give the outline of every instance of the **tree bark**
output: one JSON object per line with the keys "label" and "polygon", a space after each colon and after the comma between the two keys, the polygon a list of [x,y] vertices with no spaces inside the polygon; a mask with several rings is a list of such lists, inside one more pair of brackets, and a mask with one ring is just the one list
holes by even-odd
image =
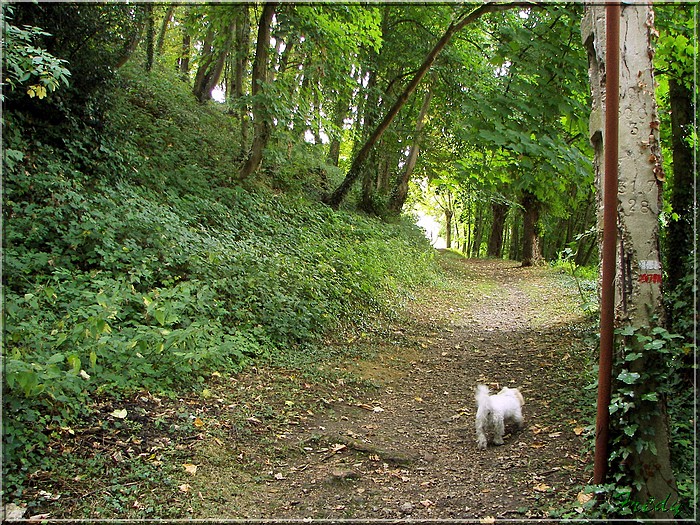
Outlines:
{"label": "tree bark", "polygon": [[153,4],[149,3],[144,6],[146,11],[146,56],[145,69],[148,73],[152,70],[154,58],[155,23],[153,11]]}
{"label": "tree bark", "polygon": [[[248,51],[250,44],[250,24],[249,13],[247,4],[240,6],[239,19],[236,25],[236,47],[234,81],[234,96],[237,100],[241,100],[244,94],[244,80],[247,68],[248,60]],[[240,157],[243,158],[248,148],[248,110],[242,102],[239,106],[238,116],[239,118],[241,137],[240,146]]]}
{"label": "tree bark", "polygon": [[165,37],[169,25],[172,20],[174,13],[175,5],[171,4],[167,9],[162,22],[157,41],[155,51],[157,55],[162,55],[163,51]]}
{"label": "tree bark", "polygon": [[399,215],[408,196],[409,182],[416,165],[419,153],[422,132],[432,97],[432,89],[429,87],[424,96],[416,123],[414,138],[409,153],[405,168],[397,180],[390,199],[389,208],[390,214]]}
{"label": "tree bark", "polygon": [[508,204],[501,202],[493,202],[492,205],[493,223],[488,242],[487,252],[487,256],[500,258],[502,255],[503,242],[504,226],[508,211]]}
{"label": "tree bark", "polygon": [[508,9],[522,5],[516,3],[498,4],[489,2],[480,6],[450,25],[443,35],[426,57],[418,70],[382,120],[373,131],[365,143],[356,155],[343,181],[330,196],[325,197],[324,202],[333,208],[337,209],[361,173],[361,166],[367,158],[371,150],[392,122],[401,109],[405,104],[434,62],[437,57],[456,33],[485,14],[491,12]]}
{"label": "tree bark", "polygon": [[452,247],[452,222],[454,214],[453,210],[449,209],[445,209],[444,212],[445,217],[446,239],[446,248],[449,249]]}
{"label": "tree bark", "polygon": [[243,181],[257,171],[262,161],[263,151],[270,137],[271,131],[271,125],[270,116],[267,111],[266,106],[260,96],[264,89],[268,76],[268,59],[271,36],[271,25],[277,3],[265,3],[259,22],[255,57],[253,65],[252,84],[253,106],[253,116],[254,122],[253,129],[254,135],[251,149],[245,162],[239,171],[238,178]]}
{"label": "tree bark", "polygon": [[524,209],[523,216],[522,262],[523,267],[533,266],[539,264],[542,260],[539,243],[539,227],[538,225],[541,203],[533,193],[525,192],[522,201],[522,205]]}
{"label": "tree bark", "polygon": [[195,77],[193,88],[193,93],[199,102],[205,102],[211,99],[213,88],[219,83],[228,54],[230,50],[235,26],[235,22],[231,22],[228,26],[224,27],[223,32],[225,36],[224,42],[218,48],[214,46],[216,31],[214,28],[210,28],[205,39],[200,60],[200,64]]}
{"label": "tree bark", "polygon": [[189,78],[189,73],[190,69],[189,64],[190,60],[191,38],[187,31],[186,27],[183,24],[183,31],[181,49],[180,57],[178,59],[178,68],[181,78],[186,82]]}
{"label": "tree bark", "polygon": [[[617,262],[615,284],[615,327],[630,327],[643,333],[664,322],[659,241],[659,218],[663,176],[659,138],[659,124],[654,93],[651,35],[653,31],[653,12],[650,5],[623,5],[620,26],[620,104],[617,235]],[[637,339],[625,341],[618,336],[616,343],[619,355],[613,374],[614,378],[625,367],[642,375],[652,372],[649,379],[633,384],[635,408],[627,414],[629,424],[632,420],[640,422],[634,439],[642,439],[650,444],[640,450],[635,447],[620,468],[633,478],[633,499],[641,504],[668,501],[667,509],[654,505],[644,518],[656,520],[673,518],[672,511],[666,510],[678,501],[678,495],[670,460],[668,418],[664,399],[660,395],[657,401],[645,400],[645,396],[656,395],[657,383],[652,373],[658,366],[656,352],[648,352]],[[587,5],[582,27],[582,36],[588,50],[593,105],[589,133],[595,149],[595,158],[599,229],[602,229],[602,189],[605,176],[602,159],[605,138],[602,124],[605,106],[605,6]],[[623,364],[623,358],[630,353],[641,354],[638,359]]]}
{"label": "tree bark", "polygon": [[667,266],[668,284],[668,289],[673,290],[678,286],[683,276],[688,274],[688,264],[693,248],[693,218],[694,190],[693,177],[694,171],[693,152],[688,139],[692,129],[693,110],[692,105],[692,91],[674,78],[669,78],[669,93],[671,112],[671,132],[673,168],[673,192],[671,198],[672,209],[678,216],[678,220],[673,220],[669,223],[667,236],[668,248]]}

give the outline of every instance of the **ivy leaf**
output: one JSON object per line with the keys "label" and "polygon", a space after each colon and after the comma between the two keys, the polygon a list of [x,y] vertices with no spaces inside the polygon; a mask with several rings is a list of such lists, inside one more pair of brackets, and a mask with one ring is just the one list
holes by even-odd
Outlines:
{"label": "ivy leaf", "polygon": [[632,372],[626,371],[622,371],[617,377],[617,379],[625,383],[630,385],[636,383],[640,376],[640,374]]}
{"label": "ivy leaf", "polygon": [[632,425],[625,426],[623,430],[626,435],[630,437],[634,435],[638,428],[638,425],[634,424],[630,424]]}
{"label": "ivy leaf", "polygon": [[634,329],[632,326],[628,325],[623,328],[618,330],[618,334],[625,336],[630,336],[634,335]]}

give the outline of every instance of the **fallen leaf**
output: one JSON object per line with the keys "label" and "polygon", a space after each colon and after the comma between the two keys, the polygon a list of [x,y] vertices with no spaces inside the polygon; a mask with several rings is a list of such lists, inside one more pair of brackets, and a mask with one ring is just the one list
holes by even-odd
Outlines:
{"label": "fallen leaf", "polygon": [[188,484],[183,484],[179,486],[179,490],[184,493],[186,493],[190,491],[191,490],[191,486]]}
{"label": "fallen leaf", "polygon": [[492,524],[496,521],[494,517],[490,516],[486,516],[480,520],[480,523],[485,524]]}
{"label": "fallen leaf", "polygon": [[544,492],[548,491],[551,487],[543,483],[540,483],[534,487],[534,490],[540,492]]}
{"label": "fallen leaf", "polygon": [[204,422],[198,417],[197,416],[193,422],[193,425],[198,428],[202,428],[204,426]]}
{"label": "fallen leaf", "polygon": [[427,508],[434,505],[435,503],[430,500],[424,500],[419,502],[423,505],[426,509]]}
{"label": "fallen leaf", "polygon": [[553,438],[555,438],[561,436],[562,433],[560,432],[553,432],[548,435],[548,437]]}
{"label": "fallen leaf", "polygon": [[423,399],[421,397],[417,396],[413,399],[417,402],[423,402]]}
{"label": "fallen leaf", "polygon": [[127,415],[127,410],[125,409],[116,409],[110,414],[114,417],[120,419],[125,419]]}
{"label": "fallen leaf", "polygon": [[543,448],[545,445],[541,443],[533,443],[532,445],[531,443],[531,448],[540,449],[538,448]]}
{"label": "fallen leaf", "polygon": [[284,480],[286,479],[284,475],[281,473],[275,473],[274,475],[274,479],[279,480]]}
{"label": "fallen leaf", "polygon": [[593,494],[587,494],[583,492],[579,492],[576,499],[578,503],[582,505],[588,502],[589,501],[593,498]]}
{"label": "fallen leaf", "polygon": [[384,409],[381,407],[378,406],[373,408],[373,412],[378,413],[384,412]]}
{"label": "fallen leaf", "polygon": [[182,464],[183,467],[188,474],[195,475],[197,471],[197,465],[191,464]]}
{"label": "fallen leaf", "polygon": [[576,434],[574,435],[580,436],[585,430],[585,428],[580,426],[574,428],[573,431]]}

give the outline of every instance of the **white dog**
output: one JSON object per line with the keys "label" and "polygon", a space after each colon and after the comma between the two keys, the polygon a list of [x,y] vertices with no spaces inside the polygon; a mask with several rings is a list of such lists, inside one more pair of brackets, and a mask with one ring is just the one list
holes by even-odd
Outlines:
{"label": "white dog", "polygon": [[521,428],[523,421],[521,407],[525,404],[522,396],[518,388],[504,388],[496,395],[489,395],[489,387],[479,384],[476,388],[475,396],[477,404],[476,425],[477,445],[479,449],[486,449],[490,436],[492,444],[503,445],[504,426],[505,422],[514,422]]}

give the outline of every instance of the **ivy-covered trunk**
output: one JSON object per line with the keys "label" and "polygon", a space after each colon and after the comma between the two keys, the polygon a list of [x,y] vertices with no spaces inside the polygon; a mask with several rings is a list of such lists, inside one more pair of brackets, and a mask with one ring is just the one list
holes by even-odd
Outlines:
{"label": "ivy-covered trunk", "polygon": [[[620,478],[616,477],[617,483],[628,483],[632,490],[627,511],[649,510],[639,517],[656,519],[672,518],[671,508],[678,498],[670,462],[668,421],[664,397],[659,391],[663,386],[664,354],[660,352],[664,342],[654,339],[663,332],[664,314],[662,299],[659,242],[659,217],[663,176],[659,138],[659,123],[654,95],[651,37],[654,31],[653,10],[648,5],[623,5],[620,26],[620,93],[617,222],[617,262],[615,284],[615,326],[619,329],[615,347],[611,412],[611,468]],[[595,151],[595,158],[599,229],[602,229],[602,204],[605,95],[605,5],[588,5],[582,26],[582,35],[589,52],[590,76],[593,102],[590,135]]]}
{"label": "ivy-covered trunk", "polygon": [[259,23],[256,50],[251,81],[251,91],[253,98],[253,128],[254,134],[253,141],[247,158],[239,172],[238,177],[241,181],[255,173],[262,163],[263,151],[266,146],[272,131],[271,117],[266,104],[262,98],[265,84],[267,83],[269,74],[268,65],[269,48],[271,39],[271,27],[277,3],[264,3]]}

